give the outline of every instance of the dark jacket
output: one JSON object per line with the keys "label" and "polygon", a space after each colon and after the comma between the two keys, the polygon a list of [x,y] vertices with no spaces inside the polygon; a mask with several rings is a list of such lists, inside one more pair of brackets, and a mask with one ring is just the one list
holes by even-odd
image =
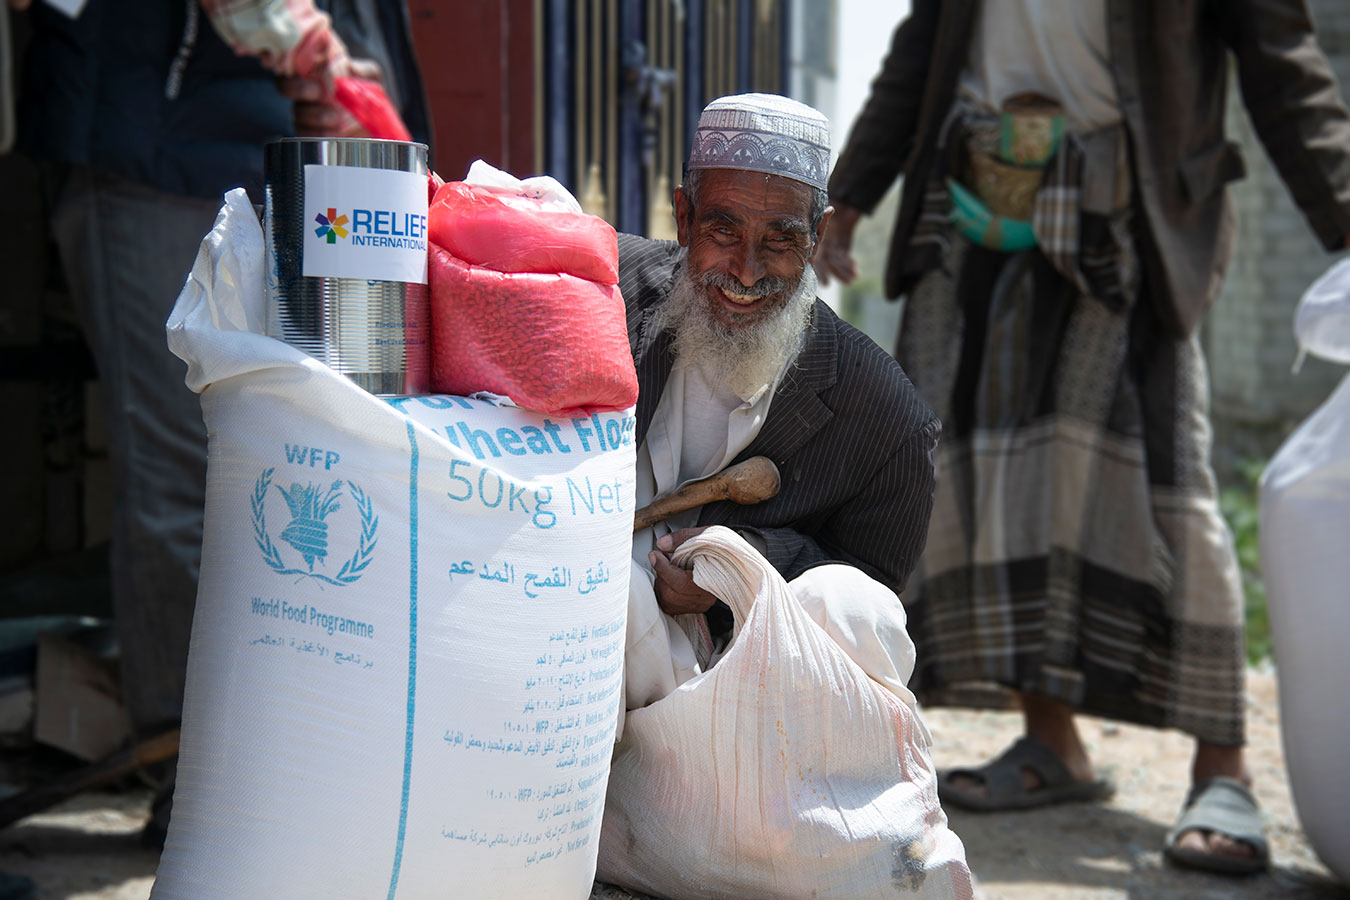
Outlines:
{"label": "dark jacket", "polygon": [[[224,44],[195,0],[92,0],[74,21],[42,3],[33,4],[33,39],[27,50],[20,109],[19,148],[33,158],[82,165],[182,196],[216,198],[235,186],[246,186],[255,203],[262,203],[262,146],[267,140],[294,134],[290,102],[277,91],[275,77],[252,58],[238,56]],[[429,130],[402,3],[344,0],[333,10],[335,27],[355,56],[374,55],[386,68],[394,96],[403,95],[402,110],[416,139],[425,141]]]}
{"label": "dark jacket", "polygon": [[[1189,335],[1219,291],[1233,246],[1233,213],[1225,184],[1245,174],[1240,153],[1224,136],[1229,50],[1235,58],[1243,99],[1261,140],[1320,241],[1328,250],[1341,248],[1350,232],[1350,121],[1334,77],[1316,42],[1303,0],[1106,0],[1111,66],[1130,146],[1151,293],[1161,316],[1176,336]],[[966,59],[979,0],[914,0],[911,16],[897,28],[889,55],[831,176],[830,197],[869,212],[902,170],[906,187],[892,238],[885,282],[887,296],[904,294],[919,273],[905,270],[903,254],[918,215],[923,187],[935,162],[939,128],[953,101]]]}
{"label": "dark jacket", "polygon": [[[764,426],[735,462],[763,454],[779,467],[783,487],[774,499],[748,507],[725,501],[703,506],[697,523],[702,526],[719,524],[758,533],[768,544],[768,559],[786,579],[821,563],[851,563],[899,592],[922,552],[934,495],[934,454],[940,427],[897,363],[866,336],[838,318],[823,302],[816,301],[806,342],[795,367],[774,394]],[[674,362],[671,333],[650,327],[654,315],[669,297],[680,255],[678,244],[619,235],[620,287],[627,306],[630,339],[638,374],[637,437],[642,443]]]}

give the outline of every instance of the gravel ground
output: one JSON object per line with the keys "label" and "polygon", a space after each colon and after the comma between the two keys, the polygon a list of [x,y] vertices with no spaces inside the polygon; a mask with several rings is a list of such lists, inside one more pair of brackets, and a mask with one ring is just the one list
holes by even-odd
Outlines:
{"label": "gravel ground", "polygon": [[[962,838],[985,900],[1173,900],[1350,900],[1350,890],[1337,885],[1306,844],[1294,814],[1281,751],[1274,675],[1254,670],[1249,681],[1249,761],[1266,817],[1274,864],[1269,874],[1246,878],[1230,878],[1178,870],[1163,863],[1160,847],[1183,799],[1187,784],[1191,743],[1183,735],[1087,719],[1083,731],[1096,760],[1113,771],[1119,792],[1109,804],[1068,806],[1039,811],[982,815],[953,810],[950,823]],[[138,845],[137,834],[145,819],[148,794],[136,791],[118,794],[87,794],[0,832],[0,871],[26,875],[39,885],[41,900],[147,900],[158,856]],[[935,736],[934,761],[941,767],[982,761],[999,753],[1019,733],[1019,717],[1007,712],[931,709],[925,715]],[[633,895],[613,887],[597,885],[591,900],[629,900]]]}

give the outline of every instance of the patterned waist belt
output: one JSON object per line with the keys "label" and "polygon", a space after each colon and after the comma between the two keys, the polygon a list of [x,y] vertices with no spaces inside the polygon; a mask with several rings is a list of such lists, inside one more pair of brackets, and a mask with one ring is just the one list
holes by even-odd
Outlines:
{"label": "patterned waist belt", "polygon": [[1058,103],[1038,95],[1027,94],[1010,97],[1000,113],[972,112],[962,123],[963,138],[958,145],[953,174],[947,181],[953,203],[952,222],[966,238],[979,245],[1007,253],[1032,248],[1037,244],[1031,220],[1036,197],[1044,179],[1046,166],[1060,146],[1064,135],[1064,117]]}

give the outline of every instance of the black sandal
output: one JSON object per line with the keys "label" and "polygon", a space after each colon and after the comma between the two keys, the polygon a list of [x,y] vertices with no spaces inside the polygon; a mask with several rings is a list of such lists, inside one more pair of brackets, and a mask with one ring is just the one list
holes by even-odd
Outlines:
{"label": "black sandal", "polygon": [[[997,758],[981,767],[946,770],[938,775],[938,794],[943,803],[978,811],[994,811],[1028,809],[1068,802],[1092,802],[1106,800],[1114,794],[1114,784],[1109,777],[1100,777],[1088,782],[1075,780],[1060,759],[1043,743],[1028,737],[1022,737]],[[987,796],[975,795],[954,787],[951,782],[952,776],[965,776],[981,781],[987,789]],[[1033,771],[1043,783],[1029,790],[1023,780],[1023,770]]]}

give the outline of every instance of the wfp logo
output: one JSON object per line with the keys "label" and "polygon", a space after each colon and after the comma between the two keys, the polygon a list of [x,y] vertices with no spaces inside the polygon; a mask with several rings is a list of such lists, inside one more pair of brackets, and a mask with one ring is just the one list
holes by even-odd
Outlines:
{"label": "wfp logo", "polygon": [[319,225],[315,230],[316,236],[325,240],[329,244],[334,244],[338,238],[345,238],[348,234],[347,226],[349,219],[345,214],[339,216],[335,208],[328,208],[326,215],[322,213],[316,214],[315,221]]}
{"label": "wfp logo", "polygon": [[[338,586],[350,584],[359,579],[370,564],[377,542],[378,518],[366,493],[353,482],[339,479],[327,484],[292,482],[288,488],[276,484],[276,494],[269,494],[275,467],[264,470],[256,482],[251,500],[255,541],[267,565],[280,575],[296,575]],[[290,517],[277,536],[288,549],[289,562],[273,539],[266,520],[266,500],[279,494]],[[335,546],[356,548],[334,573],[330,556],[341,556],[332,552]],[[348,494],[357,514],[354,522],[350,515],[336,516]]]}

